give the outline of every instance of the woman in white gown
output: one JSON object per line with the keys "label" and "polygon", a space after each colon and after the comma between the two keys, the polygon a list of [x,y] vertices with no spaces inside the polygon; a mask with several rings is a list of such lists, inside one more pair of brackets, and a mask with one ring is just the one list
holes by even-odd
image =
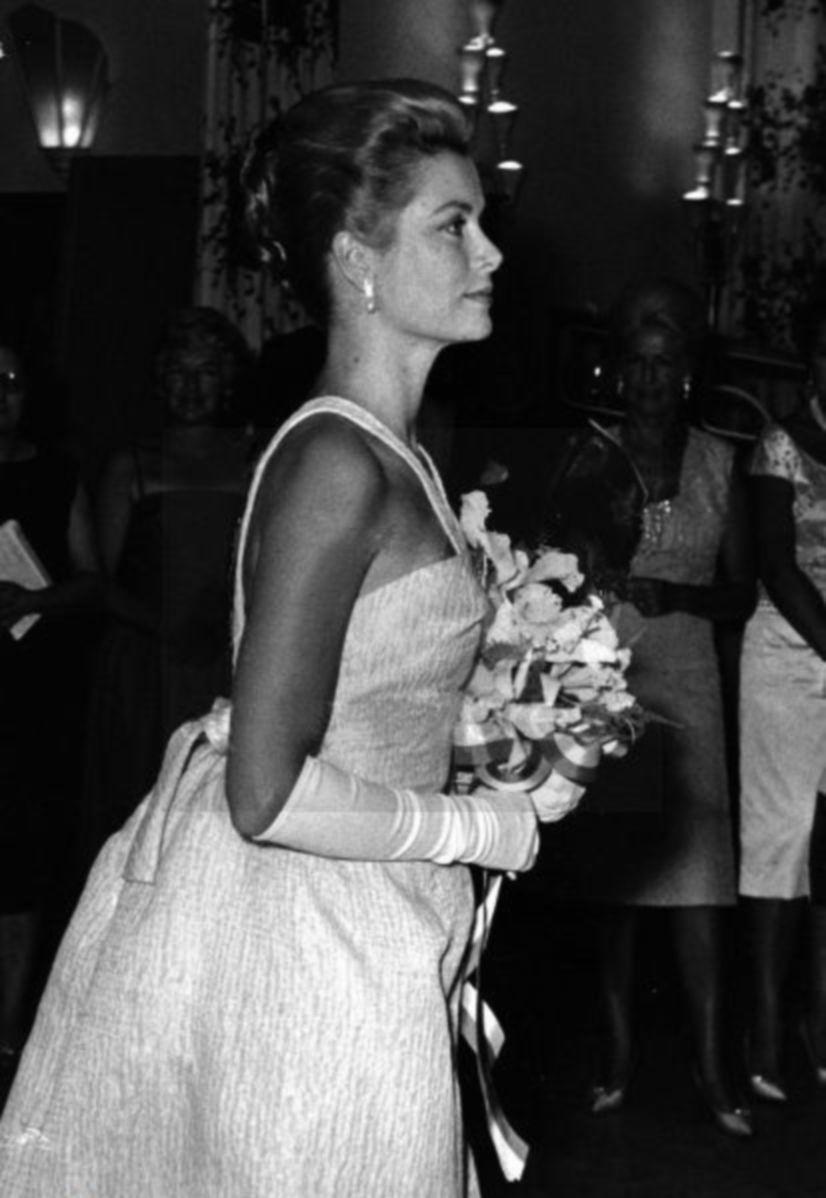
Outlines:
{"label": "woman in white gown", "polygon": [[446,795],[451,732],[486,610],[438,478],[413,433],[426,376],[440,347],[489,334],[492,279],[501,255],[479,227],[483,198],[467,149],[466,121],[454,98],[438,89],[409,81],[328,88],[300,102],[263,138],[247,174],[252,219],[272,257],[287,263],[292,284],[328,333],[328,354],[316,394],[279,432],[259,463],[242,524],[235,579],[233,703],[174,734],[155,790],[99,857],[59,955],[0,1128],[0,1174],[4,1198],[357,1198],[454,1198],[476,1190],[462,1132],[455,1068],[458,1002],[474,908],[468,863],[507,871],[529,868],[537,850],[537,818],[557,818],[577,800],[546,784],[533,793]]}

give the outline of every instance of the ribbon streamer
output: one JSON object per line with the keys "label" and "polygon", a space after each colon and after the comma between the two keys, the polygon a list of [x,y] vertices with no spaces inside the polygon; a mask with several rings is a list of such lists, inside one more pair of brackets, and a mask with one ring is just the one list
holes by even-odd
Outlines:
{"label": "ribbon streamer", "polygon": [[[481,957],[488,938],[501,888],[502,875],[497,875],[488,884],[485,897],[476,912],[468,963],[461,997],[461,1034],[474,1052],[488,1131],[504,1176],[509,1181],[521,1180],[530,1147],[518,1134],[509,1122],[496,1092],[492,1076],[492,1069],[504,1043],[504,1033],[496,1017],[481,997]],[[469,980],[475,972],[476,983]]]}

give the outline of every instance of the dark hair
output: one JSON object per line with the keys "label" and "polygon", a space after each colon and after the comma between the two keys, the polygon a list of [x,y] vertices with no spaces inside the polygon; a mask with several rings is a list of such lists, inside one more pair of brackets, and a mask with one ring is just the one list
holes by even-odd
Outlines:
{"label": "dark hair", "polygon": [[163,391],[163,378],[178,354],[183,351],[200,348],[214,352],[221,364],[222,383],[226,400],[230,401],[235,387],[243,371],[250,366],[251,358],[250,350],[243,336],[233,323],[219,311],[205,306],[182,308],[175,312],[166,325],[155,358],[155,374],[158,387]]}
{"label": "dark hair", "polygon": [[335,234],[345,228],[376,248],[384,248],[393,240],[393,217],[413,198],[415,170],[422,158],[448,150],[465,156],[468,151],[470,129],[461,105],[447,90],[417,80],[392,80],[336,85],[316,91],[298,102],[261,134],[244,167],[243,178],[248,223],[265,259],[281,270],[312,318],[324,326],[330,315],[327,269],[328,254]]}
{"label": "dark hair", "polygon": [[640,328],[656,327],[678,338],[683,342],[687,356],[693,360],[699,356],[708,331],[702,298],[692,289],[681,281],[665,276],[655,276],[627,286],[619,296],[612,315],[614,337],[621,342]]}

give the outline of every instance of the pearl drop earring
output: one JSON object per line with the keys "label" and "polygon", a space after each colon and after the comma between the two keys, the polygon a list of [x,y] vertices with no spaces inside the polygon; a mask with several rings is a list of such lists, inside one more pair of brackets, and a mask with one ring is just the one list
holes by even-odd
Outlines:
{"label": "pearl drop earring", "polygon": [[376,305],[374,285],[372,279],[368,278],[364,280],[363,288],[365,303],[365,308],[368,314],[373,314],[376,310]]}

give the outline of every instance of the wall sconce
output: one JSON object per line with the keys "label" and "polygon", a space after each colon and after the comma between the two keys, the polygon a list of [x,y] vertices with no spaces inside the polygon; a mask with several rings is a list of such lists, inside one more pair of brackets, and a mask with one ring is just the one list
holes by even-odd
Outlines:
{"label": "wall sconce", "polygon": [[501,5],[501,0],[470,0],[469,7],[474,36],[458,50],[460,65],[460,83],[459,100],[466,109],[473,133],[474,151],[488,198],[507,203],[515,199],[523,172],[522,164],[512,157],[510,145],[518,107],[502,97],[502,80],[507,54],[495,40],[493,30]]}
{"label": "wall sconce", "polygon": [[747,172],[747,106],[743,99],[743,58],[737,51],[721,51],[714,55],[712,62],[712,91],[703,104],[703,132],[701,140],[693,146],[695,176],[692,188],[683,194],[683,203],[695,240],[696,249],[708,296],[708,318],[712,329],[719,331],[722,312],[722,297],[731,273],[742,228],[746,204]]}
{"label": "wall sconce", "polygon": [[97,131],[104,100],[109,89],[107,56],[98,38],[80,23],[64,19],[30,2],[13,11],[6,19],[12,45],[20,68],[40,146],[58,174],[66,179],[73,156],[90,149]]}

